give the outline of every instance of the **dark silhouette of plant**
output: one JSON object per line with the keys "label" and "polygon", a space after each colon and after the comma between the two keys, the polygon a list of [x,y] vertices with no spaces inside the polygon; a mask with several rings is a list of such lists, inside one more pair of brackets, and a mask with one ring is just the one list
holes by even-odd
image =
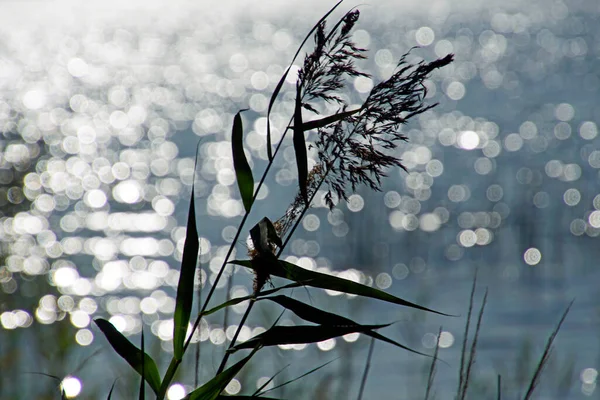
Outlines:
{"label": "dark silhouette of plant", "polygon": [[[222,266],[193,324],[192,333],[197,329],[201,318],[247,300],[248,305],[215,376],[203,385],[188,394],[187,399],[216,399],[231,380],[262,347],[286,344],[312,343],[357,332],[412,352],[419,353],[375,331],[391,324],[364,325],[277,293],[285,289],[304,286],[337,291],[440,314],[444,314],[359,283],[305,269],[279,258],[323,183],[329,186],[325,199],[330,208],[334,208],[333,194],[347,200],[347,192],[364,183],[373,190],[380,190],[381,180],[389,167],[402,166],[401,160],[393,154],[399,143],[407,139],[398,129],[412,117],[434,106],[424,104],[426,90],[423,81],[435,70],[452,62],[452,54],[432,62],[408,63],[406,54],[400,59],[396,71],[390,78],[375,85],[359,108],[350,111],[339,91],[345,88],[348,78],[370,77],[356,68],[355,61],[365,58],[363,49],[356,47],[351,38],[351,32],[360,15],[356,9],[348,12],[327,31],[326,19],[339,6],[341,0],[313,27],[300,47],[314,34],[315,49],[306,55],[297,79],[294,113],[283,136],[292,131],[298,172],[299,192],[283,217],[273,223],[266,216],[250,230],[252,245],[249,251],[250,259],[230,261],[230,257],[263,183],[283,142],[283,137],[273,152],[271,148],[270,125],[267,125],[268,165],[255,189],[253,172],[243,150],[243,122],[240,110],[234,118],[232,133],[232,155],[238,186],[245,212]],[[113,347],[139,374],[160,400],[164,398],[193,336],[188,334],[194,293],[194,278],[199,248],[194,197],[192,190],[174,317],[173,354],[170,365],[162,378],[154,361],[143,349],[139,349],[121,334],[106,320],[97,318],[96,322]],[[274,325],[264,332],[242,343],[237,343],[238,336],[255,302],[266,300],[275,303],[313,325],[285,326]],[[240,265],[254,271],[255,277],[253,293],[248,296],[232,299],[212,308],[207,308],[227,263]],[[314,102],[327,102],[338,106],[337,113],[322,117],[318,116],[320,106]],[[317,147],[319,160],[316,166],[308,171],[307,146]],[[290,280],[291,284],[266,290],[265,285],[274,276]],[[267,118],[289,72],[289,67],[278,83],[269,103]],[[250,353],[228,368],[229,355],[243,349],[252,349]],[[304,122],[303,110],[313,114],[314,119]],[[316,132],[316,141],[306,143],[310,131]],[[265,389],[253,395],[264,395]]]}

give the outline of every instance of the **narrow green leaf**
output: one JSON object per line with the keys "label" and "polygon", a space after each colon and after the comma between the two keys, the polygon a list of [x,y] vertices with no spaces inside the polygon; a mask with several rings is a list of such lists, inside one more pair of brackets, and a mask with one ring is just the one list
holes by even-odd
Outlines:
{"label": "narrow green leaf", "polygon": [[241,112],[246,111],[245,109],[240,111],[235,115],[232,130],[232,153],[235,173],[240,193],[246,212],[249,212],[252,205],[253,194],[254,190],[254,181],[251,169],[248,162],[244,151],[243,140],[243,125],[241,116]]}
{"label": "narrow green leaf", "polygon": [[[293,312],[299,317],[307,321],[323,325],[360,325],[349,319],[336,314],[324,311],[312,306],[286,296],[278,295],[279,296],[265,297],[262,299],[272,301]],[[364,334],[374,338],[391,344],[414,353],[430,357],[429,355],[420,352],[403,345],[376,332],[372,331],[366,331]]]}
{"label": "narrow green leaf", "polygon": [[174,357],[180,360],[183,356],[183,350],[189,323],[193,300],[194,288],[194,280],[199,249],[199,242],[196,221],[194,191],[194,185],[192,185],[186,232],[178,285],[176,299],[176,305],[174,315],[174,328],[173,335]]}
{"label": "narrow green leaf", "polygon": [[[145,363],[145,357],[142,357],[141,361],[142,365],[141,372],[142,372],[141,377],[142,378],[140,384],[139,396],[139,400],[145,400],[145,367],[144,369]],[[144,332],[144,331],[142,326],[141,337],[141,346],[140,346],[142,354],[145,354]]]}
{"label": "narrow green leaf", "polygon": [[337,113],[329,116],[318,119],[312,120],[307,122],[303,122],[302,129],[306,131],[314,129],[318,129],[337,122],[361,111],[362,107],[354,110]]}
{"label": "narrow green leaf", "polygon": [[288,344],[300,344],[320,342],[329,339],[345,335],[350,333],[361,332],[382,328],[391,324],[382,324],[380,325],[356,325],[334,326],[326,326],[322,325],[316,326],[274,326],[262,333],[248,340],[233,347],[233,351],[244,349],[253,348],[257,346],[272,346]]}
{"label": "narrow green leaf", "polygon": [[272,150],[270,116],[274,103],[282,87],[289,72],[301,50],[307,41],[320,24],[344,1],[340,0],[313,26],[297,49],[297,50],[289,65],[280,79],[270,99],[267,114],[267,152],[269,161],[272,161],[273,157]]}
{"label": "narrow green leaf", "polygon": [[[308,286],[330,290],[372,298],[400,305],[418,309],[446,316],[452,315],[436,311],[402,299],[377,289],[348,280],[337,277],[308,270],[300,267],[288,262],[279,260],[278,262],[271,262],[267,265],[258,266],[267,269],[270,274],[298,282],[303,282]],[[261,262],[268,262],[263,257],[256,260],[236,260],[229,262],[234,264],[243,266],[252,269],[256,269],[257,265],[252,265]]]}
{"label": "narrow green leaf", "polygon": [[308,165],[306,145],[303,127],[302,119],[301,88],[298,82],[296,86],[296,94],[294,118],[293,143],[296,157],[296,161],[298,172],[298,176],[300,192],[307,206],[308,204],[307,183],[308,173]]}
{"label": "narrow green leaf", "polygon": [[108,321],[104,319],[99,318],[94,320],[96,324],[104,334],[115,351],[124,359],[142,376],[143,376],[154,392],[157,393],[161,384],[158,370],[156,364],[152,358],[138,349]]}
{"label": "narrow green leaf", "polygon": [[223,396],[219,396],[220,394],[234,377],[238,374],[243,367],[259,349],[257,346],[249,355],[221,373],[216,376],[199,388],[189,393],[183,400],[213,400]]}

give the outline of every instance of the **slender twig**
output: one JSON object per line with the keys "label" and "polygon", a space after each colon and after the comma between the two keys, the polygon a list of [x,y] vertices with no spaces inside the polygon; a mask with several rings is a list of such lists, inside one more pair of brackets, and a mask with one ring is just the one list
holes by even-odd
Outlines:
{"label": "slender twig", "polygon": [[437,337],[436,344],[433,357],[429,371],[426,391],[424,400],[428,400],[429,398],[430,392],[433,386],[434,377],[435,377],[436,362],[438,358],[439,344],[442,332],[442,327],[440,326]]}
{"label": "slender twig", "polygon": [[367,359],[365,365],[365,367],[361,381],[361,382],[358,395],[357,400],[362,400],[362,398],[366,384],[371,364],[371,361],[373,353],[374,348],[375,340],[374,338],[371,338]]}
{"label": "slender twig", "polygon": [[575,300],[573,299],[569,305],[564,312],[561,318],[556,327],[549,337],[545,347],[544,351],[531,380],[526,394],[523,400],[529,400],[533,394],[534,391],[539,381],[542,372],[550,357],[551,353],[552,345],[569,311]]}
{"label": "slender twig", "polygon": [[459,383],[456,398],[460,398],[462,392],[463,386],[463,379],[465,370],[466,352],[468,337],[470,326],[470,322],[472,311],[473,304],[474,300],[474,295],[476,286],[478,270],[476,268],[474,277],[472,288],[470,296],[469,305],[463,338],[461,350],[461,355],[459,373]]}
{"label": "slender twig", "polygon": [[479,333],[481,326],[482,319],[484,312],[485,307],[487,300],[488,292],[487,287],[486,289],[482,303],[479,313],[476,327],[474,336],[469,354],[469,358],[467,368],[463,382],[463,389],[462,393],[461,400],[465,399],[468,388],[469,381],[471,374],[473,364],[474,366]]}

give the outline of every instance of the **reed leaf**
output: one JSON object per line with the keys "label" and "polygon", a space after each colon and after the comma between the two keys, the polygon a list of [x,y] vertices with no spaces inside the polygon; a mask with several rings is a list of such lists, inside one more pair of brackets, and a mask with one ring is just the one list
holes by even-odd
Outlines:
{"label": "reed leaf", "polygon": [[303,122],[302,129],[304,131],[323,128],[334,123],[338,122],[351,116],[361,111],[362,107],[354,110],[341,112],[325,117],[313,120],[307,122]]}
{"label": "reed leaf", "polygon": [[[265,297],[260,300],[270,300],[293,312],[299,317],[306,321],[316,323],[322,325],[359,325],[359,324],[349,319],[336,314],[324,311],[312,306],[286,296],[278,295],[279,296]],[[371,337],[391,344],[414,353],[430,357],[429,355],[417,351],[401,344],[378,333],[373,331],[365,331],[364,334]]]}
{"label": "reed leaf", "polygon": [[173,335],[174,357],[179,360],[183,357],[184,347],[192,307],[194,290],[194,279],[199,249],[199,243],[196,223],[196,219],[194,197],[194,187],[192,184],[192,192],[190,198],[187,226],[178,285],[177,287],[176,304],[174,315],[174,331]]}
{"label": "reed leaf", "polygon": [[258,346],[275,346],[289,344],[302,344],[319,342],[348,334],[357,332],[361,333],[375,329],[379,329],[390,325],[391,324],[369,325],[357,325],[331,326],[320,325],[318,326],[308,326],[304,325],[298,326],[275,326],[243,343],[234,346],[231,350],[233,352],[242,349],[252,348]]}
{"label": "reed leaf", "polygon": [[242,112],[247,110],[241,110],[235,115],[232,130],[232,154],[235,173],[238,186],[244,207],[246,212],[250,211],[252,204],[254,188],[254,180],[253,175],[244,151],[243,140],[243,125],[241,115]]}
{"label": "reed leaf", "polygon": [[124,336],[108,321],[101,318],[93,320],[104,334],[107,339],[115,351],[132,366],[135,371],[143,377],[155,393],[158,393],[161,383],[158,370],[155,361],[147,354],[143,352],[134,345]]}
{"label": "reed leaf", "polygon": [[301,87],[299,83],[296,84],[296,93],[294,119],[293,140],[293,144],[295,152],[298,172],[298,176],[300,191],[302,197],[306,205],[308,205],[307,183],[308,175],[308,163],[306,145],[302,120],[302,110]]}
{"label": "reed leaf", "polygon": [[402,299],[374,288],[341,278],[313,271],[307,270],[291,263],[284,261],[272,259],[265,257],[252,260],[238,260],[230,261],[230,263],[243,266],[255,270],[267,270],[270,274],[298,282],[303,282],[308,286],[330,290],[372,298],[441,315],[448,316],[452,315],[430,309]]}

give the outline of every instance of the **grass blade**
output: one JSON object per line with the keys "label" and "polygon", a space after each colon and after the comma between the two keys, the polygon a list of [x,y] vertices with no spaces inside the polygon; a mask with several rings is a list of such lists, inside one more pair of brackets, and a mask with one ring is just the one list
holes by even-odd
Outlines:
{"label": "grass blade", "polygon": [[[256,397],[260,396],[263,389],[270,383],[274,380],[276,376],[277,376],[290,366],[290,364],[287,365],[272,376],[266,381],[254,392],[252,396],[255,397],[256,395]],[[269,391],[274,390],[274,388],[265,391],[262,393],[266,393]]]}
{"label": "grass blade", "polygon": [[[322,310],[286,296],[280,295],[279,296],[265,297],[260,300],[270,300],[293,312],[299,317],[307,321],[323,325],[360,325],[355,322],[347,318],[331,313]],[[373,331],[366,331],[364,334],[376,339],[389,343],[401,348],[417,354],[429,357],[431,356],[412,349]]]}
{"label": "grass blade", "polygon": [[[142,365],[141,372],[142,370],[141,378],[139,394],[139,400],[145,400],[145,367],[144,369],[145,361],[145,357],[142,357]],[[141,336],[141,350],[142,354],[145,354],[145,350],[144,335],[143,329],[142,327]]]}
{"label": "grass blade", "polygon": [[115,351],[137,371],[140,376],[143,376],[154,392],[158,393],[161,382],[156,364],[150,356],[141,351],[124,336],[108,321],[104,319],[99,318],[94,320],[96,324],[104,334]]}
{"label": "grass blade", "polygon": [[235,115],[232,130],[232,152],[234,168],[239,190],[246,213],[251,209],[254,189],[254,180],[251,169],[248,162],[244,151],[243,140],[243,125],[241,115],[242,112],[247,110],[241,110]]}
{"label": "grass blade", "polygon": [[295,378],[287,381],[281,384],[267,390],[260,392],[258,391],[253,395],[260,396],[261,399],[264,399],[263,394],[270,392],[294,382],[303,378],[304,377],[309,375],[313,373],[326,366],[340,358],[336,358],[336,359],[331,360]]}
{"label": "grass blade", "polygon": [[372,338],[369,347],[368,354],[363,373],[360,386],[359,391],[357,398],[357,400],[361,400],[363,395],[370,368],[371,362],[372,357],[374,348],[375,340],[373,339]]}
{"label": "grass blade", "polygon": [[461,349],[461,354],[459,372],[459,383],[456,398],[460,398],[463,389],[463,385],[465,369],[466,355],[468,338],[470,327],[470,323],[474,301],[474,295],[476,287],[477,277],[478,270],[476,268],[473,280],[472,289],[470,295],[469,304],[463,339]]}
{"label": "grass blade", "polygon": [[192,307],[194,290],[194,278],[196,270],[196,266],[199,250],[199,243],[196,222],[194,191],[194,185],[192,185],[186,232],[186,239],[185,239],[176,298],[176,305],[174,315],[174,331],[173,335],[174,357],[179,360],[183,357],[184,347]]}
{"label": "grass blade", "polygon": [[435,375],[436,366],[436,362],[439,349],[439,343],[442,331],[442,327],[440,327],[438,333],[433,359],[430,368],[428,376],[426,391],[424,400],[429,400],[430,393],[433,387],[433,383]]}
{"label": "grass blade", "polygon": [[295,153],[298,172],[298,177],[300,192],[306,204],[308,205],[307,183],[308,175],[308,163],[306,145],[302,120],[302,110],[301,87],[297,82],[296,89],[295,109],[294,116],[293,143]]}
{"label": "grass blade", "polygon": [[297,49],[297,50],[289,65],[277,84],[271,96],[267,112],[267,148],[268,160],[272,161],[273,157],[272,150],[270,115],[275,101],[292,66],[304,45],[321,23],[326,20],[329,16],[344,0],[340,0],[313,26]]}
{"label": "grass blade", "polygon": [[556,327],[549,337],[545,347],[544,351],[531,380],[528,389],[524,398],[524,400],[529,400],[533,394],[534,391],[539,381],[542,372],[550,357],[552,345],[562,325],[574,302],[573,299],[564,312],[561,318]]}
{"label": "grass blade", "polygon": [[273,262],[268,265],[257,265],[257,263],[269,261],[265,257],[258,260],[238,260],[230,261],[230,263],[243,266],[255,270],[268,270],[270,274],[298,282],[303,282],[308,286],[330,290],[372,298],[404,306],[418,309],[446,316],[452,315],[436,311],[402,299],[377,289],[348,280],[333,276],[304,269],[291,263],[284,261]]}
{"label": "grass blade", "polygon": [[213,400],[224,396],[219,396],[220,394],[230,382],[259,349],[257,346],[250,354],[226,370],[217,375],[201,387],[189,393],[183,400]]}
{"label": "grass blade", "polygon": [[391,324],[384,324],[380,325],[356,325],[334,326],[275,326],[243,343],[239,344],[232,348],[232,352],[242,349],[252,348],[258,346],[272,346],[288,344],[302,344],[319,342],[351,333],[360,332],[359,333],[388,326]]}
{"label": "grass blade", "polygon": [[112,385],[107,397],[107,400],[111,400],[112,394],[116,384],[116,380],[115,380]]}
{"label": "grass blade", "polygon": [[474,335],[469,354],[469,359],[467,364],[467,368],[464,376],[462,394],[460,399],[463,400],[466,398],[467,390],[468,390],[472,367],[474,365],[476,353],[479,334],[481,326],[482,319],[485,307],[487,302],[488,290],[486,289],[482,303],[479,313]]}

